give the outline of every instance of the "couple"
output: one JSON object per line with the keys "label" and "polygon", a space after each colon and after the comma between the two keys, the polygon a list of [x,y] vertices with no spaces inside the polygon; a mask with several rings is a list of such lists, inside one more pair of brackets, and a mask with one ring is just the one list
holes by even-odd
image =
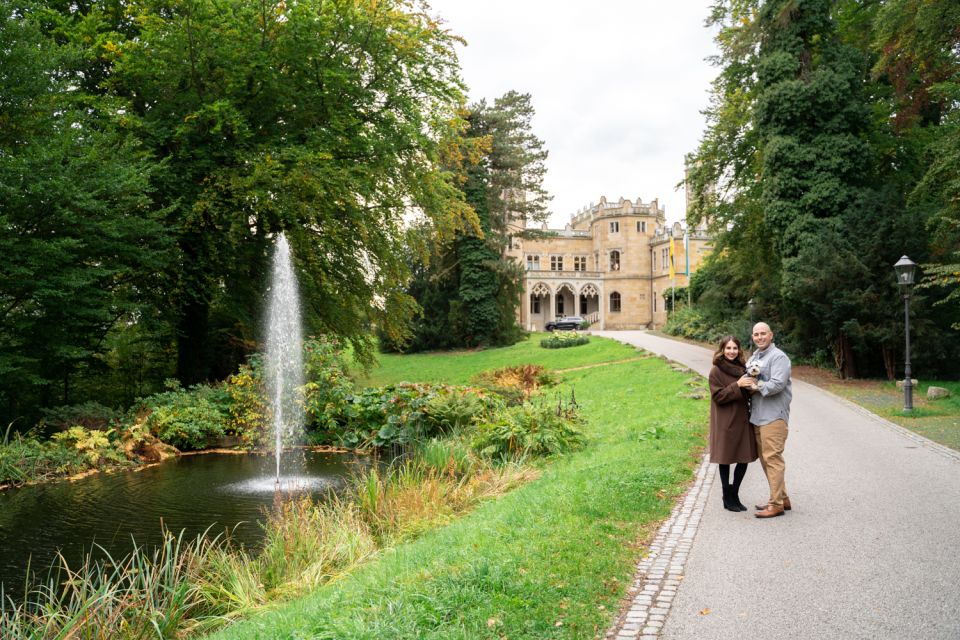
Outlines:
{"label": "couple", "polygon": [[[719,464],[719,473],[723,489],[723,508],[732,511],[747,511],[739,499],[739,488],[749,463],[759,458],[769,484],[770,495],[767,502],[756,506],[758,519],[784,515],[792,507],[784,485],[784,464],[783,452],[788,433],[789,410],[791,398],[791,364],[789,358],[773,344],[773,334],[768,324],[760,322],[754,326],[752,336],[756,349],[746,363],[739,339],[728,335],[720,341],[709,377],[711,400],[709,447],[711,462]],[[732,481],[729,476],[731,464],[736,464]]]}

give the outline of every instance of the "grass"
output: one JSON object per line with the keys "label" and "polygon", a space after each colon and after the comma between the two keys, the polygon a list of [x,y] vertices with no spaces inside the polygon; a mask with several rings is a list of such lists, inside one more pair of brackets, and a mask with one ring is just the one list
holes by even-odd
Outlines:
{"label": "grass", "polygon": [[[921,382],[913,391],[913,411],[907,412],[903,411],[904,399],[903,389],[897,389],[894,382],[870,380],[858,380],[842,383],[827,383],[825,388],[905,428],[955,450],[960,450],[960,382],[950,381]],[[935,400],[928,400],[926,394],[929,386],[945,387],[951,391],[951,397]]]}
{"label": "grass", "polygon": [[545,349],[539,346],[539,341],[550,334],[537,333],[529,335],[525,341],[509,347],[445,353],[426,353],[405,355],[379,354],[379,366],[366,375],[355,371],[359,384],[370,386],[381,386],[405,381],[412,382],[442,382],[450,384],[467,384],[474,375],[486,370],[521,364],[537,364],[555,370],[626,359],[637,355],[635,348],[610,340],[594,339],[589,346],[567,349]]}
{"label": "grass", "polygon": [[[363,639],[589,638],[601,636],[614,618],[644,545],[688,483],[703,443],[708,409],[707,399],[687,399],[689,374],[673,371],[659,359],[645,359],[565,372],[559,393],[568,397],[572,386],[583,409],[588,444],[583,450],[541,463],[539,477],[496,499],[488,499],[468,514],[381,552],[379,558],[295,601],[220,631],[215,638],[260,639],[272,638]],[[631,358],[637,351],[602,338],[575,349],[543,350],[536,346],[537,335],[525,343],[509,348],[447,355],[385,356],[371,378],[373,385],[408,380],[464,382],[481,370],[529,362],[562,369]],[[379,487],[368,486],[368,499],[375,503],[383,498]]]}

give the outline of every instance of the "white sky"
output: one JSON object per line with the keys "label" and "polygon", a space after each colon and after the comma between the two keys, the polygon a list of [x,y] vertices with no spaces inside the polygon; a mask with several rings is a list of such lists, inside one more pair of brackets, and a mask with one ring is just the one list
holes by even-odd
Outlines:
{"label": "white sky", "polygon": [[708,104],[708,90],[717,70],[704,60],[715,52],[712,31],[704,27],[711,0],[466,0],[429,0],[433,14],[443,19],[452,32],[467,39],[468,47],[458,49],[470,102],[485,98],[489,103],[510,89],[531,94],[536,113],[532,129],[549,150],[545,187],[551,195],[551,227],[562,227],[574,212],[605,195],[609,200],[641,198],[645,202],[658,198],[671,222],[685,216],[684,193],[673,188],[683,177],[683,155],[695,150],[705,126],[701,112]]}

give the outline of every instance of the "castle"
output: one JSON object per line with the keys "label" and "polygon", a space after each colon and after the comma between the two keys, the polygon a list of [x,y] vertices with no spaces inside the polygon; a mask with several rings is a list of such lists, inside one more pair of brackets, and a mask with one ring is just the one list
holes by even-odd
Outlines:
{"label": "castle", "polygon": [[710,238],[705,228],[685,230],[679,222],[666,226],[665,210],[656,199],[646,204],[639,199],[634,203],[625,198],[612,203],[601,197],[599,202],[576,212],[563,230],[515,228],[506,254],[525,266],[524,293],[518,314],[520,325],[529,330],[542,331],[548,321],[564,316],[579,315],[589,320],[595,329],[641,329],[663,326],[667,317],[666,300],[674,287],[682,288],[711,249]]}

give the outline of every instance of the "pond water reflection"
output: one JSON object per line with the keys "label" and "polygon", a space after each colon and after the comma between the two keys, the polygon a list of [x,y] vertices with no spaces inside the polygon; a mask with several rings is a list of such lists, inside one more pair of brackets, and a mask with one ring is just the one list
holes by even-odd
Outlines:
{"label": "pond water reflection", "polygon": [[[117,558],[129,552],[134,543],[150,545],[161,541],[163,526],[175,533],[183,530],[192,537],[210,528],[211,535],[230,529],[232,538],[248,547],[257,545],[263,536],[258,521],[274,502],[275,464],[274,456],[215,454],[181,457],[140,471],[93,475],[73,482],[61,482],[0,491],[0,581],[7,596],[20,597],[27,568],[43,577],[59,551],[75,567],[95,542]],[[339,486],[355,467],[368,465],[366,457],[299,450],[285,454],[281,489],[285,492],[320,494]]]}

